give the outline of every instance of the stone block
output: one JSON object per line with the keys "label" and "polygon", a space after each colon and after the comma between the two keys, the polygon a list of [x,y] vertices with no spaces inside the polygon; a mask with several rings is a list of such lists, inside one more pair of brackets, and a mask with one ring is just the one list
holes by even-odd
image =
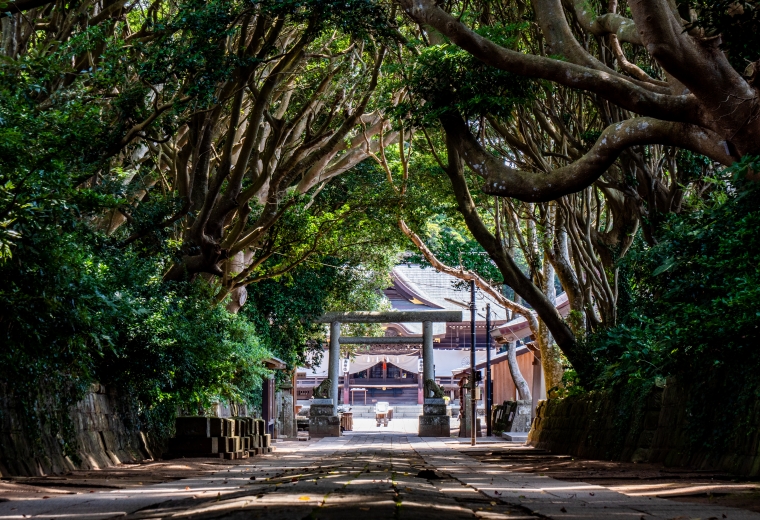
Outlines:
{"label": "stone block", "polygon": [[251,417],[245,417],[246,421],[248,430],[247,436],[251,436],[255,434],[255,421],[256,420]]}
{"label": "stone block", "polygon": [[217,417],[208,417],[209,425],[210,436],[215,437],[222,437],[227,436],[226,433],[225,419]]}
{"label": "stone block", "polygon": [[660,411],[651,411],[646,414],[643,429],[652,430],[656,429],[659,423],[660,415]]}
{"label": "stone block", "polygon": [[334,409],[332,403],[328,404],[317,404],[319,405],[312,404],[310,408],[310,417],[326,417],[334,415]]}
{"label": "stone block", "polygon": [[643,431],[640,435],[638,442],[638,445],[642,448],[648,449],[652,446],[655,433],[655,431],[650,430],[648,431]]}
{"label": "stone block", "polygon": [[265,428],[265,422],[263,419],[259,418],[260,419],[255,419],[256,426],[255,433],[257,435],[262,435],[266,433]]}
{"label": "stone block", "polygon": [[224,437],[220,438],[220,453],[228,453],[240,451],[242,450],[242,438],[237,436],[233,437]]}
{"label": "stone block", "polygon": [[187,417],[177,417],[175,421],[175,437],[211,437],[210,418],[206,417],[189,416]]}
{"label": "stone block", "polygon": [[341,436],[340,425],[340,420],[338,416],[318,416],[310,415],[309,422],[309,433],[311,437],[337,437]]}
{"label": "stone block", "polygon": [[230,420],[234,422],[235,430],[235,435],[242,437],[248,436],[248,424],[245,417],[231,417]]}
{"label": "stone block", "polygon": [[[470,427],[471,429],[470,424],[468,420],[463,426],[460,421],[460,430],[459,437],[471,437]],[[476,418],[476,437],[482,437],[482,427],[480,418]]]}
{"label": "stone block", "polygon": [[236,452],[232,452],[224,453],[220,454],[220,458],[226,459],[229,460],[235,460],[245,458],[247,458],[247,452],[244,457],[244,452],[240,451],[234,451]]}
{"label": "stone block", "polygon": [[450,417],[447,415],[424,415],[419,417],[419,422],[418,433],[420,437],[451,437],[450,424]]}
{"label": "stone block", "polygon": [[220,437],[178,437],[169,439],[168,444],[169,452],[173,455],[211,455],[220,453],[219,444]]}
{"label": "stone block", "polygon": [[447,415],[447,411],[445,403],[443,404],[423,404],[423,416],[432,416]]}

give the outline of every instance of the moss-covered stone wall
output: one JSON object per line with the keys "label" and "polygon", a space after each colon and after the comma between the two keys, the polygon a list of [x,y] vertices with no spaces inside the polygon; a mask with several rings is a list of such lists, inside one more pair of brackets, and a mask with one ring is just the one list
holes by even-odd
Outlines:
{"label": "moss-covered stone wall", "polygon": [[0,476],[29,476],[62,473],[77,469],[91,469],[107,467],[123,462],[132,462],[152,458],[142,433],[129,429],[117,406],[118,396],[108,392],[102,385],[93,385],[82,401],[78,402],[69,412],[73,428],[74,454],[65,455],[63,438],[51,434],[49,427],[42,425],[42,431],[30,432],[14,403],[0,394]]}
{"label": "moss-covered stone wall", "polygon": [[528,438],[530,445],[557,453],[593,459],[639,462],[658,462],[670,466],[682,466],[725,471],[747,476],[760,476],[760,424],[724,424],[723,430],[729,443],[717,443],[713,446],[695,446],[692,440],[695,429],[715,426],[690,422],[690,413],[687,405],[690,391],[689,385],[670,380],[664,388],[653,387],[637,396],[612,391],[592,392],[582,395],[540,402]]}

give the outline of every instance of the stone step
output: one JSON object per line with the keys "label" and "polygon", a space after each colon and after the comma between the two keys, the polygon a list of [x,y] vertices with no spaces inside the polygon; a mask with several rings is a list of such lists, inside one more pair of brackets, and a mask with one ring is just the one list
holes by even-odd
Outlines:
{"label": "stone step", "polygon": [[502,437],[506,440],[514,442],[526,442],[528,437],[528,432],[503,432]]}

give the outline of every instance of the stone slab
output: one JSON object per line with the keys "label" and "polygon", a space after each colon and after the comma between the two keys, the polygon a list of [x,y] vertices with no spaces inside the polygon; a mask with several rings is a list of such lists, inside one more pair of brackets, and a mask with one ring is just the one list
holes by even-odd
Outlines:
{"label": "stone slab", "polygon": [[208,417],[192,416],[185,416],[183,417],[177,417],[175,421],[175,437],[212,437],[210,429],[210,421]]}
{"label": "stone slab", "polygon": [[334,408],[332,404],[326,405],[318,404],[320,405],[312,405],[310,409],[310,417],[334,416]]}
{"label": "stone slab", "polygon": [[419,424],[418,433],[420,437],[451,437],[450,424],[450,417],[446,415],[442,415],[426,416],[424,415],[419,417]]}
{"label": "stone slab", "polygon": [[314,438],[325,437],[341,437],[340,424],[340,420],[338,416],[335,416],[311,416],[309,420],[309,435]]}
{"label": "stone slab", "polygon": [[447,416],[447,408],[445,404],[423,404],[423,415],[428,416]]}
{"label": "stone slab", "polygon": [[[171,456],[187,456],[194,455],[198,456],[207,455],[205,456],[220,454],[220,437],[177,437],[168,440],[168,448]],[[225,438],[221,438],[223,441]]]}

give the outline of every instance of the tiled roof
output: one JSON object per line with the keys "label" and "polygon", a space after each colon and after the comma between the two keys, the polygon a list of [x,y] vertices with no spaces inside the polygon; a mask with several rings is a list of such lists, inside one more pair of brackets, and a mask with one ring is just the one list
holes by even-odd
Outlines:
{"label": "tiled roof", "polygon": [[[437,271],[431,267],[424,267],[417,264],[403,264],[393,268],[391,275],[394,285],[384,291],[394,310],[434,310],[438,309],[455,310],[464,310],[468,308],[470,297],[469,290],[461,280],[447,274]],[[484,314],[486,304],[491,303],[492,320],[499,321],[506,319],[505,310],[494,299],[478,290],[476,297],[478,313],[484,316],[478,316],[477,321],[485,321]]]}

